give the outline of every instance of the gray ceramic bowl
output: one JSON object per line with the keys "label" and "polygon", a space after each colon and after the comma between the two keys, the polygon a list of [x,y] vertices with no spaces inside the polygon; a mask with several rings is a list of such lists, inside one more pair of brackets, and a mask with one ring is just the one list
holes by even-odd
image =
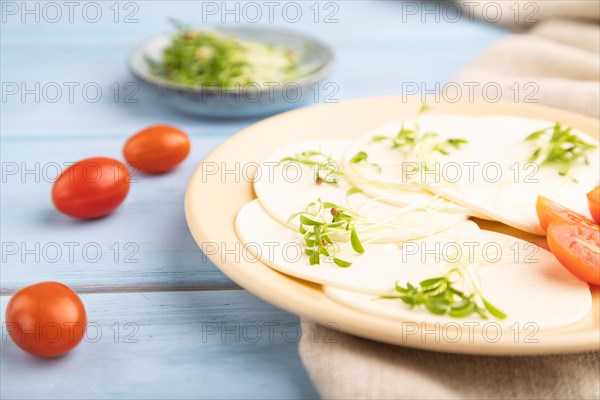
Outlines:
{"label": "gray ceramic bowl", "polygon": [[244,117],[271,114],[287,110],[315,100],[315,84],[330,74],[333,64],[333,53],[327,46],[313,39],[293,33],[278,30],[254,28],[228,28],[211,31],[243,39],[254,40],[270,44],[288,47],[300,54],[299,68],[306,73],[289,83],[260,88],[256,86],[239,87],[236,89],[196,88],[173,83],[151,74],[146,59],[160,60],[164,49],[171,41],[173,35],[166,34],[149,39],[134,49],[129,58],[128,65],[131,72],[145,88],[157,95],[158,99],[171,107],[185,112],[207,117]]}

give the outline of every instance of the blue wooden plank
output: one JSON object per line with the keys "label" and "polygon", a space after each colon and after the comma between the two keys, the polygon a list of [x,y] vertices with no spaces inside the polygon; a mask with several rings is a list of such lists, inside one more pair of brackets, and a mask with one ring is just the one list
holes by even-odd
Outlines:
{"label": "blue wooden plank", "polygon": [[25,140],[4,141],[2,145],[2,188],[1,195],[2,267],[0,272],[2,292],[9,292],[28,284],[46,280],[57,280],[83,291],[196,288],[230,288],[235,286],[202,255],[187,228],[184,216],[183,202],[186,185],[196,167],[209,151],[222,141],[222,136],[193,139],[191,153],[188,159],[172,173],[161,175],[134,175],[126,201],[115,213],[103,219],[91,221],[78,221],[58,213],[53,207],[50,197],[51,186],[59,170],[64,169],[67,163],[86,157],[99,155],[119,158],[124,139],[44,139],[33,142]]}
{"label": "blue wooden plank", "polygon": [[[45,73],[40,75],[38,69],[23,67],[23,57],[15,56],[5,69],[10,72],[11,95],[6,95],[6,101],[3,106],[5,116],[1,124],[3,137],[28,135],[35,136],[74,135],[123,135],[151,122],[161,122],[179,125],[193,134],[203,135],[220,134],[231,134],[258,120],[254,119],[226,121],[201,119],[179,113],[164,107],[160,100],[152,96],[128,74],[122,62],[123,54],[113,55],[102,61],[71,54],[66,60],[50,59],[36,59],[31,64],[45,63]],[[430,52],[422,52],[423,42],[416,43],[404,42],[373,45],[361,44],[338,46],[336,50],[338,67],[335,73],[321,83],[318,90],[308,90],[303,94],[310,104],[322,101],[332,102],[364,96],[399,94],[405,92],[406,85],[412,83],[424,86],[428,91],[436,90],[450,80],[487,42],[481,39],[473,40],[461,52],[457,51],[446,41],[428,43]],[[74,82],[78,85],[70,98],[68,82]],[[92,88],[89,96],[84,91],[85,87]],[[35,94],[23,94],[25,90],[33,90]],[[43,121],[45,129],[41,130],[39,121]],[[440,57],[445,60],[441,68]],[[95,92],[97,86],[101,92]]]}
{"label": "blue wooden plank", "polygon": [[[140,10],[149,8],[137,24],[116,24],[102,20],[97,24],[37,24],[30,30],[31,24],[22,24],[11,17],[3,29],[3,56],[1,62],[5,80],[16,94],[5,94],[1,126],[3,137],[17,136],[80,135],[118,135],[154,121],[176,124],[202,135],[213,133],[231,134],[258,119],[228,122],[193,118],[164,108],[160,101],[148,95],[142,87],[135,95],[136,86],[129,85],[133,80],[125,67],[125,57],[138,41],[149,34],[167,30],[165,4],[160,2],[140,2]],[[312,18],[305,18],[296,24],[277,21],[271,25],[289,27],[320,37],[332,46],[337,56],[337,71],[321,85],[316,101],[333,101],[364,96],[400,94],[408,83],[424,84],[427,90],[436,89],[435,83],[444,84],[491,41],[505,34],[495,26],[464,20],[453,23],[443,18],[436,22],[435,15],[420,13],[410,16],[399,2],[375,2],[348,1],[339,3],[338,23],[314,23]],[[167,6],[175,15],[200,17],[198,3],[183,2]],[[103,93],[98,98],[93,89],[87,98],[82,90],[86,84],[97,84]],[[22,96],[23,89],[35,88],[39,83],[39,100],[33,94]],[[68,82],[75,82],[73,101],[69,96]],[[36,41],[22,41],[34,31]],[[138,103],[129,103],[125,98],[129,93]],[[63,95],[56,101],[56,84]],[[372,21],[378,21],[376,30],[371,28]],[[314,91],[306,96],[313,103]],[[314,3],[301,2],[305,9]],[[51,46],[44,40],[54,40]],[[114,98],[118,86],[120,94]],[[40,120],[45,129],[40,131]]]}
{"label": "blue wooden plank", "polygon": [[268,305],[245,291],[236,290],[223,292],[188,292],[93,294],[81,296],[87,310],[89,326],[86,338],[73,352],[62,358],[51,360],[36,359],[18,349],[7,336],[3,317],[8,297],[1,297],[2,332],[0,397],[8,399],[131,398],[238,398],[315,398],[316,394],[298,358],[297,347],[299,328],[298,318]]}

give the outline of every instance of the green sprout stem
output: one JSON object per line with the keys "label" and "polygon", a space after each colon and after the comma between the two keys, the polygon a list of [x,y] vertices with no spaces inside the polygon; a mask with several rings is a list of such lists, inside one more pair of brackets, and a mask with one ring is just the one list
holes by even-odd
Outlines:
{"label": "green sprout stem", "polygon": [[546,165],[557,167],[559,175],[566,176],[570,174],[572,169],[578,165],[589,165],[589,161],[588,157],[589,153],[596,149],[596,145],[585,142],[576,135],[572,133],[572,127],[564,127],[560,122],[556,122],[554,126],[531,133],[525,140],[535,142],[538,146],[531,155],[529,161],[537,164],[541,166]]}
{"label": "green sprout stem", "polygon": [[463,261],[458,261],[450,264],[448,268],[442,276],[425,279],[417,285],[407,283],[403,287],[398,280],[395,285],[395,289],[398,295],[385,296],[381,298],[392,299],[400,299],[411,308],[423,306],[432,314],[441,315],[447,315],[456,318],[466,317],[475,313],[483,319],[487,319],[489,314],[498,319],[504,319],[508,316],[489,302],[483,295],[477,279],[470,270],[468,265]]}
{"label": "green sprout stem", "polygon": [[408,150],[412,157],[420,163],[425,163],[436,155],[448,155],[454,150],[460,149],[464,144],[468,143],[467,140],[460,138],[452,138],[445,140],[440,139],[438,133],[429,131],[427,132],[423,131],[419,122],[419,118],[423,113],[429,109],[427,105],[423,104],[420,109],[412,129],[406,128],[403,123],[399,132],[394,136],[386,136],[382,135],[373,137],[372,142],[390,141],[393,149],[401,149]]}

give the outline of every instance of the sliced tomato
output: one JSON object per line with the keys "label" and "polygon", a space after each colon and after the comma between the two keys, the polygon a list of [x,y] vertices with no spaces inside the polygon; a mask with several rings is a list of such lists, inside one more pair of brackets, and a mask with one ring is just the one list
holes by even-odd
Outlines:
{"label": "sliced tomato", "polygon": [[587,194],[588,201],[589,207],[590,212],[594,220],[598,224],[600,224],[600,185],[593,190]]}
{"label": "sliced tomato", "polygon": [[563,206],[558,203],[543,196],[538,196],[536,204],[536,209],[539,221],[542,228],[545,232],[550,224],[550,223],[558,221],[579,223],[585,225],[598,228],[598,225],[585,216],[569,209]]}
{"label": "sliced tomato", "polygon": [[593,285],[600,285],[600,230],[586,225],[569,222],[559,222],[551,222],[547,231],[547,238],[550,249],[562,265],[566,267],[570,272],[579,278]]}

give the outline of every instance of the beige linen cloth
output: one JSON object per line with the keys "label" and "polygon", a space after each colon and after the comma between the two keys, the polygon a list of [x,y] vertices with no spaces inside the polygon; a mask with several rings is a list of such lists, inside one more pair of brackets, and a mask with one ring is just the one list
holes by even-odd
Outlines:
{"label": "beige linen cloth", "polygon": [[[600,399],[600,356],[599,352],[551,356],[504,357],[470,356],[431,352],[382,344],[336,332],[334,343],[315,342],[310,335],[305,335],[300,342],[300,355],[309,375],[321,396],[326,399],[458,399]],[[533,81],[540,88],[534,97],[541,104],[562,108],[595,117],[599,117],[600,101],[600,30],[599,26],[600,6],[599,1],[540,1],[535,17],[539,22],[532,24],[516,23],[508,8],[516,1],[494,2],[501,5],[506,12],[500,23],[525,32],[506,37],[493,44],[457,77],[458,82],[496,82],[501,85],[507,100],[514,101],[514,93],[507,89],[516,82],[523,84]],[[303,332],[309,332],[311,321],[303,320]],[[477,1],[478,7],[484,7],[486,2]]]}

